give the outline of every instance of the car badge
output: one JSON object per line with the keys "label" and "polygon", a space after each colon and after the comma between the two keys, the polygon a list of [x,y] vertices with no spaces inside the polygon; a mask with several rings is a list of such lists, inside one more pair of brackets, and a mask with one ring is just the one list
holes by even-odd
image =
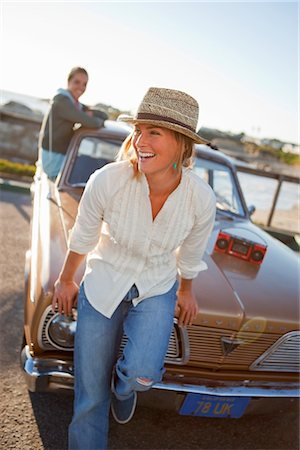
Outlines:
{"label": "car badge", "polygon": [[221,342],[222,352],[224,356],[227,356],[235,350],[238,346],[243,344],[245,343],[243,340],[239,339],[227,338],[229,337],[222,336],[221,338]]}

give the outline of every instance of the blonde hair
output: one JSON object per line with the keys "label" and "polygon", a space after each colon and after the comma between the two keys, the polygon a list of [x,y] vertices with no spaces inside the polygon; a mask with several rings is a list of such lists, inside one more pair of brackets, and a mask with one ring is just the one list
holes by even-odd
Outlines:
{"label": "blonde hair", "polygon": [[[180,171],[183,167],[187,167],[191,168],[193,166],[195,151],[195,146],[194,141],[190,138],[174,130],[169,130],[173,133],[176,140],[180,145],[181,150],[178,157],[178,160],[173,162],[176,164],[176,170]],[[140,175],[138,168],[137,158],[135,150],[132,143],[134,131],[132,131],[123,142],[121,147],[117,155],[116,160],[119,161],[126,160],[130,161],[133,166],[134,172],[134,176],[138,178]]]}

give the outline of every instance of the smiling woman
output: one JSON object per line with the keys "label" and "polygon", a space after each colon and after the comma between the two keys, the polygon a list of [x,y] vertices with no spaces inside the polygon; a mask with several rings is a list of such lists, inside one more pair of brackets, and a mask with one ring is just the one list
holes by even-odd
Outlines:
{"label": "smiling woman", "polygon": [[[212,189],[193,172],[184,166],[190,161],[194,142],[205,142],[196,132],[198,117],[198,104],[195,99],[180,91],[161,88],[150,88],[141,103],[136,117],[126,117],[125,121],[134,123],[135,129],[123,147],[119,161],[105,166],[91,175],[81,199],[77,217],[70,236],[69,247],[62,270],[55,284],[52,306],[59,313],[70,314],[78,293],[74,275],[87,254],[87,269],[79,291],[77,326],[75,340],[75,405],[73,419],[69,429],[70,449],[95,448],[106,449],[110,403],[114,418],[119,423],[127,423],[134,414],[138,392],[147,390],[162,379],[164,371],[163,366],[173,328],[174,312],[178,311],[178,324],[182,326],[191,325],[198,312],[198,306],[192,288],[192,280],[207,266],[201,261],[213,226],[215,213],[215,199]],[[123,328],[127,337],[122,356],[118,357]],[[92,362],[84,349],[93,347],[94,357]]]}

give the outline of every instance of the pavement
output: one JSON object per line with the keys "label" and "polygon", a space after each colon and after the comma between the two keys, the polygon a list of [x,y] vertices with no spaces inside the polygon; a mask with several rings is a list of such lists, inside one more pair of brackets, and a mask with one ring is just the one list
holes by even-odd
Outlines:
{"label": "pavement", "polygon": [[[0,393],[1,397],[0,422],[0,450],[67,450],[67,428],[72,416],[73,394],[28,393],[19,365],[19,353],[22,340],[24,273],[25,252],[28,248],[31,212],[31,199],[29,193],[1,189],[0,211],[1,229],[0,274],[1,279],[0,324],[1,336],[0,367]],[[132,421],[126,425],[118,425],[111,419],[109,449],[121,450],[132,449],[213,450],[299,450],[299,413],[294,410],[282,411],[279,407],[276,414],[271,414],[244,416],[240,419],[213,419],[185,416],[179,416],[176,411],[164,407],[163,402],[156,400],[148,403],[139,401],[137,411]]]}

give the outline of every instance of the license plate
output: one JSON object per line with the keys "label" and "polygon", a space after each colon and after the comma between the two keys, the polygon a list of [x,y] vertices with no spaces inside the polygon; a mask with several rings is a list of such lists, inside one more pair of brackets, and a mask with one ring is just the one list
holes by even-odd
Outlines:
{"label": "license plate", "polygon": [[184,415],[200,416],[220,418],[240,418],[243,414],[251,398],[247,397],[226,397],[201,394],[196,394],[190,393],[187,394],[179,411],[179,414]]}

